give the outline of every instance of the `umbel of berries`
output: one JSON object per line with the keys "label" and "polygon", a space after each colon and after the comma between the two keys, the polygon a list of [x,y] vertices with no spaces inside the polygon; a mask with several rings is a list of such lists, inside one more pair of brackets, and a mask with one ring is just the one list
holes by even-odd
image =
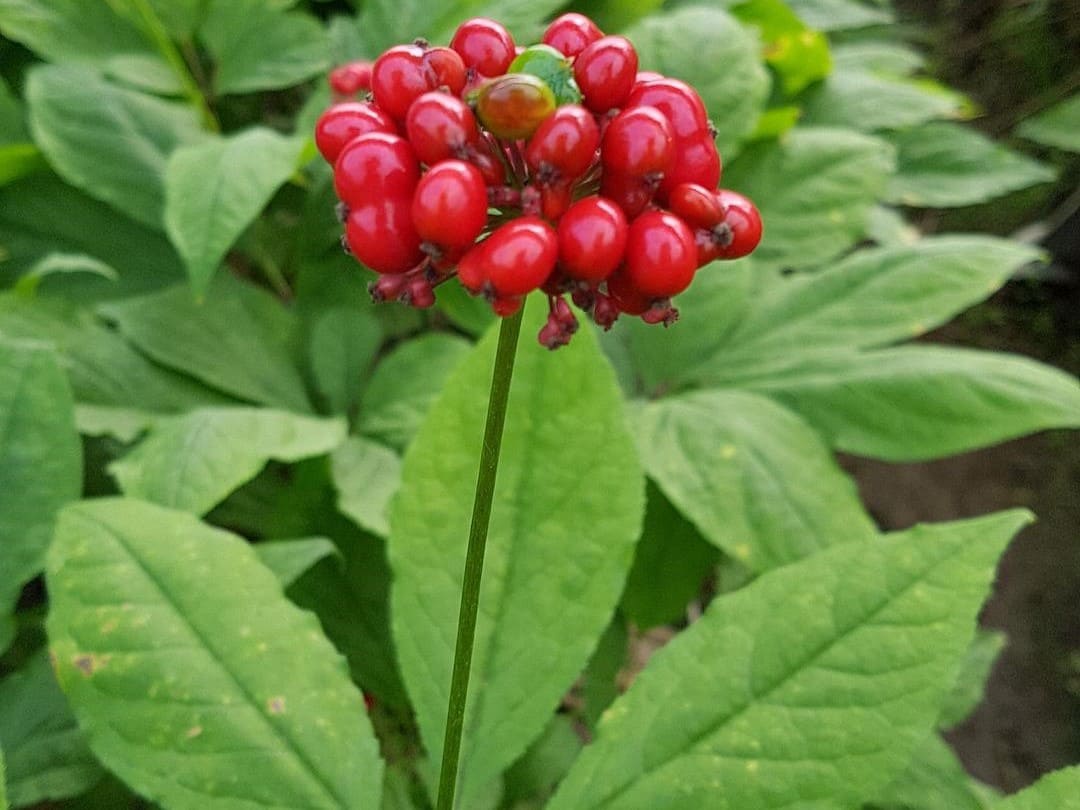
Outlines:
{"label": "umbel of berries", "polygon": [[455,279],[470,293],[484,297],[499,317],[515,314],[528,294],[538,290],[548,297],[550,315],[538,338],[551,349],[567,343],[579,325],[567,299],[607,330],[621,313],[668,325],[678,318],[672,299],[687,288],[704,265],[748,255],[762,239],[762,220],[753,202],[735,191],[719,188],[722,164],[702,99],[692,87],[678,79],[640,70],[636,50],[626,37],[605,35],[589,18],[570,12],[552,20],[539,44],[521,48],[499,22],[479,17],[460,24],[448,47],[418,41],[389,48],[373,62],[351,62],[329,74],[335,103],[319,119],[314,136],[320,152],[333,167],[346,250],[378,277],[369,287],[376,300],[398,300],[420,308],[434,305],[436,287]]}

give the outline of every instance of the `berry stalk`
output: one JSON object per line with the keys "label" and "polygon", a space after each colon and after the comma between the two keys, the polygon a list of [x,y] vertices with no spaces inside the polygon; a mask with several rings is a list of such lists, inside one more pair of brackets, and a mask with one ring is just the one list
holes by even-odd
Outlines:
{"label": "berry stalk", "polygon": [[466,704],[485,551],[507,405],[523,311],[519,309],[514,315],[502,319],[494,366],[465,563],[454,659],[437,799],[437,810],[453,810],[464,718]]}

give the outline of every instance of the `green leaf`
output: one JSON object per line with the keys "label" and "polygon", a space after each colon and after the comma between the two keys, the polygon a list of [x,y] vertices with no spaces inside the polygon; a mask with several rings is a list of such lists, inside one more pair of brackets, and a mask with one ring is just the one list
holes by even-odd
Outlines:
{"label": "green leaf", "polygon": [[126,495],[198,515],[204,514],[242,484],[255,477],[268,461],[292,462],[330,452],[344,440],[346,432],[344,421],[319,419],[263,408],[202,408],[179,417],[159,420],[151,429],[149,435],[131,452],[108,467]]}
{"label": "green leaf", "polygon": [[89,750],[53,673],[46,653],[42,651],[33,656],[24,667],[0,682],[0,739],[7,762],[7,782],[10,800],[19,807],[76,796],[89,789],[102,778],[104,772]]}
{"label": "green leaf", "polygon": [[116,14],[108,1],[87,3],[82,0],[0,0],[0,30],[8,37],[22,43],[48,61],[71,65],[84,74],[99,71],[157,92],[174,93],[180,90],[175,76],[135,25],[126,17]]}
{"label": "green leaf", "polygon": [[969,716],[983,699],[985,686],[993,666],[1006,643],[1006,637],[1003,632],[980,630],[976,635],[961,666],[954,688],[947,698],[942,708],[938,723],[940,729],[948,729],[960,723]]}
{"label": "green leaf", "polygon": [[789,6],[810,26],[825,31],[839,31],[889,23],[894,19],[889,11],[869,5],[859,0],[786,0]]}
{"label": "green leaf", "polygon": [[338,491],[338,508],[358,526],[379,536],[385,537],[390,533],[387,516],[391,499],[401,484],[401,461],[395,453],[384,446],[368,439],[353,436],[335,450],[332,456],[332,472],[335,485]]}
{"label": "green leaf", "polygon": [[167,233],[185,262],[193,290],[201,296],[229,249],[270,200],[276,191],[293,173],[303,144],[301,140],[280,135],[266,128],[254,127],[241,133],[178,148],[169,158],[165,171],[164,223]]}
{"label": "green leaf", "polygon": [[550,796],[557,784],[569,769],[584,745],[575,725],[574,719],[568,714],[556,714],[551,720],[540,738],[535,741],[526,752],[506,773],[502,807],[518,807],[517,802],[524,802],[527,808],[534,807]]}
{"label": "green leaf", "polygon": [[110,297],[121,297],[157,289],[180,281],[184,275],[180,260],[164,236],[123,216],[110,207],[91,198],[62,183],[53,174],[37,173],[0,189],[0,284],[8,286],[42,259],[53,253],[80,254],[91,256],[117,271],[118,281],[82,274],[53,279],[48,286],[50,293],[61,294],[82,302]]}
{"label": "green leaf", "polygon": [[6,787],[6,772],[4,752],[0,748],[0,810],[8,810],[9,806]]}
{"label": "green leaf", "polygon": [[41,282],[50,276],[59,275],[85,273],[98,276],[107,280],[115,282],[119,277],[115,270],[99,260],[84,254],[50,253],[34,264],[27,273],[20,277],[15,286],[16,293],[25,296],[33,296]]}
{"label": "green leaf", "polygon": [[496,318],[489,305],[481,296],[472,296],[459,284],[445,284],[439,286],[436,291],[437,306],[455,326],[473,336],[481,336]]}
{"label": "green leaf", "polygon": [[[4,573],[0,581],[0,624],[6,624],[19,597],[22,585],[42,570],[57,510],[65,503],[78,497],[82,483],[82,451],[75,428],[71,390],[55,354],[46,344],[0,340],[0,568]],[[0,653],[10,639],[7,632],[1,632],[4,642]]]}
{"label": "green leaf", "polygon": [[995,804],[992,800],[993,791],[970,778],[959,760],[943,739],[935,732],[915,747],[912,758],[907,767],[892,783],[879,790],[874,799],[874,807],[897,808],[917,808],[921,810],[987,810]]}
{"label": "green leaf", "polygon": [[1074,152],[1080,152],[1080,92],[1034,117],[1024,121],[1017,130],[1017,134],[1027,139],[1049,146]]}
{"label": "green leaf", "polygon": [[197,142],[203,137],[194,109],[114,85],[94,74],[71,66],[42,66],[31,69],[25,86],[31,125],[35,140],[51,164],[66,181],[148,226],[161,227],[164,200],[164,175],[167,156],[176,147]]}
{"label": "green leaf", "polygon": [[804,96],[804,123],[813,126],[829,126],[844,127],[867,132],[916,126],[936,118],[955,117],[963,107],[963,99],[957,93],[932,83],[876,74],[864,69],[837,70],[820,85]]}
{"label": "green leaf", "polygon": [[995,804],[996,810],[1069,810],[1080,810],[1080,765],[1056,771],[1044,776],[1033,785]]}
{"label": "green leaf", "polygon": [[711,543],[753,570],[762,571],[800,559],[832,544],[869,540],[877,534],[872,522],[861,506],[854,484],[839,468],[815,432],[796,415],[766,398],[737,391],[706,391],[657,401],[647,406],[641,414],[639,444],[646,471],[662,491]]}
{"label": "green leaf", "polygon": [[37,146],[31,143],[0,144],[0,186],[5,185],[25,176],[46,168],[48,165]]}
{"label": "green leaf", "polygon": [[[16,295],[0,296],[0,334],[20,338],[47,341],[59,351],[77,402],[81,404],[128,409],[130,418],[138,413],[170,413],[204,405],[224,404],[231,400],[185,377],[154,364],[87,311],[65,302],[25,301]],[[100,409],[89,416],[91,420],[99,423],[109,415]]]}
{"label": "green leaf", "polygon": [[873,73],[897,76],[907,76],[921,69],[925,63],[925,57],[917,51],[901,43],[884,40],[866,40],[840,43],[833,46],[832,55],[834,63],[838,71],[863,70]]}
{"label": "green leaf", "polygon": [[878,139],[845,130],[795,128],[779,140],[753,144],[725,170],[724,186],[749,194],[760,209],[765,226],[763,240],[754,257],[756,262],[769,266],[812,267],[840,255],[863,236],[869,212],[884,188],[893,164],[891,147]]}
{"label": "green leaf", "polygon": [[336,307],[320,312],[311,327],[309,346],[310,365],[316,386],[333,413],[352,414],[358,402],[360,394],[367,381],[370,368],[382,341],[382,330],[370,311],[343,307]]}
{"label": "green leaf", "polygon": [[218,95],[237,94],[296,85],[328,68],[327,39],[320,24],[308,14],[285,11],[281,6],[258,0],[210,0],[200,36],[215,61],[214,86]]}
{"label": "green leaf", "polygon": [[1013,533],[1030,518],[1026,512],[1012,511],[970,521],[923,527],[876,542],[838,547],[764,575],[745,588],[714,600],[705,615],[660,651],[602,719],[594,742],[581,754],[548,810],[663,807],[667,810],[855,806],[900,771],[929,728],[973,630],[975,617],[993,576],[994,563]]}
{"label": "green leaf", "polygon": [[790,95],[797,93],[810,84],[827,76],[833,68],[828,41],[822,34],[807,27],[782,0],[746,0],[733,6],[731,12],[740,21],[757,27],[765,44],[763,52],[767,63],[776,70],[782,81],[784,92]]}
{"label": "green leaf", "polygon": [[404,342],[381,360],[362,396],[357,430],[394,448],[403,449],[411,440],[448,377],[470,349],[470,343],[460,338],[446,334],[432,333]]}
{"label": "green leaf", "polygon": [[[580,331],[569,346],[551,354],[530,340],[521,340],[511,390],[487,548],[462,752],[461,797],[465,808],[539,734],[568,687],[580,673],[615,608],[640,530],[643,503],[640,471],[622,411],[622,400],[611,372],[588,330]],[[405,457],[402,487],[392,504],[389,555],[394,576],[391,613],[400,662],[428,755],[437,763],[441,755],[465,551],[497,335],[493,330],[451,375]],[[525,334],[536,331],[542,323],[543,298],[534,298],[526,314]]]}
{"label": "green leaf", "polygon": [[705,540],[689,521],[650,483],[647,489],[647,505],[642,532],[620,604],[622,613],[641,630],[669,623],[677,623],[685,619],[688,605],[700,592],[702,584],[719,560],[719,552]]}
{"label": "green leaf", "polygon": [[571,61],[556,49],[545,44],[537,44],[525,48],[511,63],[506,72],[511,73],[524,73],[536,76],[544,81],[552,91],[557,105],[578,104],[582,101],[582,94],[576,82]]}
{"label": "green leaf", "polygon": [[817,273],[791,276],[770,287],[731,332],[723,348],[705,365],[724,366],[752,364],[754,358],[768,358],[791,354],[805,355],[826,350],[875,347],[920,335],[935,328],[994,292],[1019,268],[1039,258],[1039,251],[1023,243],[991,237],[949,235],[922,239],[913,245],[862,250]]}
{"label": "green leaf", "polygon": [[305,538],[269,541],[256,544],[254,548],[261,562],[271,570],[284,588],[288,588],[316,564],[328,557],[336,557],[340,559],[340,553],[332,541],[324,537]]}
{"label": "green leaf", "polygon": [[[343,661],[322,634],[314,617],[287,602],[276,579],[242,538],[207,526],[189,515],[129,499],[104,499],[75,505],[63,511],[49,559],[47,579],[52,602],[47,625],[58,677],[94,753],[135,791],[172,809],[228,810],[270,805],[341,810],[378,809],[382,767],[361,695],[347,677]],[[237,777],[257,772],[258,779]]]}
{"label": "green leaf", "polygon": [[0,76],[0,144],[22,144],[30,140],[30,135],[25,123],[25,113],[21,100],[14,95],[6,82]]}
{"label": "green leaf", "polygon": [[690,6],[642,19],[624,33],[636,45],[641,69],[652,70],[684,80],[694,86],[706,104],[718,133],[716,138],[718,150],[726,158],[734,154],[739,144],[752,133],[769,92],[769,77],[758,55],[759,46],[754,35],[721,9]]}
{"label": "green leaf", "polygon": [[837,450],[892,461],[915,461],[951,455],[1048,428],[1080,427],[1080,384],[1075,377],[1025,358],[1005,354],[929,346],[910,346],[795,360],[789,365],[734,384],[773,397],[797,412],[818,429]]}
{"label": "green leaf", "polygon": [[302,412],[311,410],[296,360],[299,324],[295,316],[267,292],[227,275],[219,275],[200,304],[192,300],[190,288],[180,286],[150,295],[101,305],[101,313],[117,324],[122,334],[156,362],[193,376],[214,387],[245,400]]}
{"label": "green leaf", "polygon": [[891,135],[891,139],[897,148],[898,164],[897,172],[889,181],[885,197],[890,201],[908,206],[945,208],[977,204],[999,197],[1013,191],[1055,180],[1056,172],[1050,167],[995,143],[971,128],[942,122],[938,122]]}

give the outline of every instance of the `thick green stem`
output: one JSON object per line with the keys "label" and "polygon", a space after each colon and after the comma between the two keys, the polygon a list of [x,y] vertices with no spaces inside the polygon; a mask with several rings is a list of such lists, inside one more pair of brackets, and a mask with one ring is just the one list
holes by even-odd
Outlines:
{"label": "thick green stem", "polygon": [[493,373],[465,564],[454,659],[436,810],[453,810],[464,719],[471,665],[484,557],[507,404],[522,317],[521,312],[502,320]]}

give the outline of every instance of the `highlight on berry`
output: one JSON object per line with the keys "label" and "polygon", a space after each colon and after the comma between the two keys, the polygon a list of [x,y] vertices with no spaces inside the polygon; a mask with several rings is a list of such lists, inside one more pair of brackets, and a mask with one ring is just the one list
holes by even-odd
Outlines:
{"label": "highlight on berry", "polygon": [[379,277],[369,287],[374,298],[430,308],[435,302],[435,288],[456,278],[469,293],[485,297],[499,317],[516,313],[529,293],[539,289],[548,297],[550,315],[537,338],[552,350],[567,343],[579,325],[566,298],[607,330],[622,313],[669,326],[679,315],[671,299],[689,287],[698,269],[719,259],[746,257],[760,243],[763,222],[753,202],[735,191],[718,188],[723,167],[703,101],[692,87],[678,79],[640,70],[634,45],[622,36],[607,36],[586,16],[568,12],[552,21],[539,44],[521,48],[498,21],[478,17],[460,24],[448,48],[417,42],[391,47],[372,62],[349,62],[328,75],[334,103],[319,117],[314,136],[320,153],[333,167],[345,249]]}

